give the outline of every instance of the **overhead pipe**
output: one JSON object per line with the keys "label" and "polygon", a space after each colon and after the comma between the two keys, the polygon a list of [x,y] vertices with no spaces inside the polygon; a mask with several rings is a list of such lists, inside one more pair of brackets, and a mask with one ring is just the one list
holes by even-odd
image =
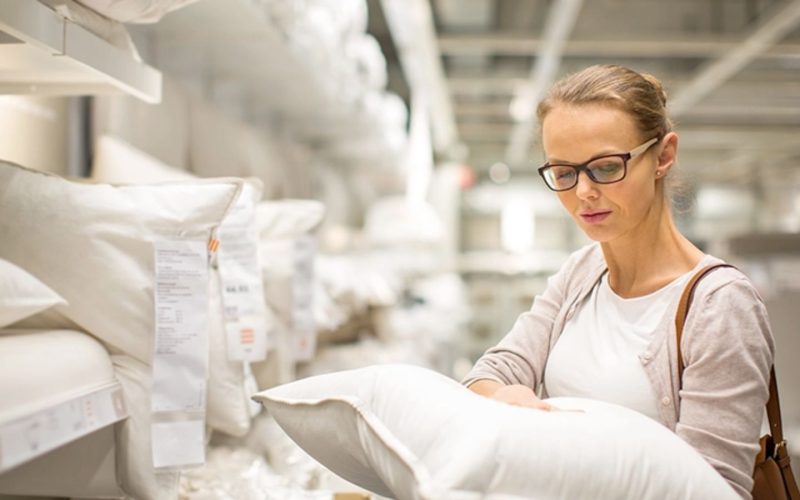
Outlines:
{"label": "overhead pipe", "polygon": [[536,55],[536,60],[527,82],[515,93],[509,111],[516,122],[506,152],[506,161],[513,166],[524,162],[530,146],[534,120],[535,107],[555,78],[559,68],[564,47],[572,31],[582,5],[582,0],[556,0],[549,10],[545,26],[542,49]]}
{"label": "overhead pipe", "polygon": [[788,2],[777,5],[761,16],[749,35],[744,38],[741,42],[728,52],[702,66],[693,79],[676,93],[672,100],[670,107],[672,115],[676,117],[689,111],[697,105],[703,98],[714,91],[762,53],[767,50],[798,25],[800,21],[800,0],[793,0]]}

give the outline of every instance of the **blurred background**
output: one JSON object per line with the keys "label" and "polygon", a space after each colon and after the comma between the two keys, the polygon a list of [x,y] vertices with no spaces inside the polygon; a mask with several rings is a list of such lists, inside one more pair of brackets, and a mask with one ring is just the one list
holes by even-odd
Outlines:
{"label": "blurred background", "polygon": [[312,258],[289,257],[291,274],[307,281],[299,294],[313,296],[314,307],[268,303],[280,315],[283,306],[313,318],[317,349],[309,356],[289,362],[267,384],[342,367],[396,360],[423,363],[455,377],[463,375],[475,359],[504,335],[570,253],[588,242],[535,172],[544,159],[538,138],[534,107],[553,81],[595,63],[621,64],[659,77],[667,90],[671,115],[680,138],[678,172],[682,192],[674,207],[680,229],[702,249],[737,265],[750,276],[766,301],[778,347],[776,352],[785,422],[794,451],[800,449],[800,370],[794,360],[800,352],[800,51],[800,0],[195,0],[129,3],[97,0],[1,0],[0,17],[0,159],[73,178],[123,182],[99,171],[101,138],[111,136],[169,168],[200,177],[256,177],[263,183],[263,200],[312,199],[324,206],[324,215],[292,236],[313,236]]}

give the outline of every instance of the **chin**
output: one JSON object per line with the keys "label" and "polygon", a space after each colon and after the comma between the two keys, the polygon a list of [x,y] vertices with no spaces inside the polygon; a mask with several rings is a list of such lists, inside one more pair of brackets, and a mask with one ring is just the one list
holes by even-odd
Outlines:
{"label": "chin", "polygon": [[607,228],[603,228],[595,226],[587,227],[581,224],[579,227],[587,237],[591,240],[595,242],[602,243],[606,243],[613,240],[614,236],[611,231]]}

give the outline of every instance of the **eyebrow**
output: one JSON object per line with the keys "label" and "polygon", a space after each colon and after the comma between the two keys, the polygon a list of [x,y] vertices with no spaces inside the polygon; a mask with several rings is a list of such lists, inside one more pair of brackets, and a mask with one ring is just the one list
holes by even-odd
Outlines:
{"label": "eyebrow", "polygon": [[624,154],[624,153],[617,150],[606,150],[608,151],[598,153],[592,156],[583,162],[572,162],[556,158],[550,159],[546,158],[546,163],[551,164],[558,164],[577,165],[588,162],[594,159],[609,155]]}

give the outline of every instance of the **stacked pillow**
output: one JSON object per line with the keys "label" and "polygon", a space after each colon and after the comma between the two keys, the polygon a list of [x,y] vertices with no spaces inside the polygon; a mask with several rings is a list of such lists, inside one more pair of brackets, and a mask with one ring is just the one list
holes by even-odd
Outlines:
{"label": "stacked pillow", "polygon": [[160,20],[165,14],[194,2],[198,0],[77,0],[81,3],[103,15],[111,19],[126,23],[154,23]]}
{"label": "stacked pillow", "polygon": [[[226,343],[225,322],[218,269],[212,268],[209,274],[209,369],[207,411],[207,423],[211,428],[236,436],[244,435],[250,427],[251,411],[246,390],[247,383],[247,369],[243,361],[229,361]],[[183,180],[198,182],[199,178],[188,172],[172,167],[118,138],[105,134],[97,139],[91,180],[102,183],[149,184]],[[255,205],[261,197],[260,182],[252,180],[246,180],[250,186],[236,202]]]}
{"label": "stacked pillow", "polygon": [[66,305],[66,301],[59,295],[26,271],[0,257],[0,328],[16,322],[56,305]]}
{"label": "stacked pillow", "polygon": [[119,186],[81,184],[0,161],[0,203],[3,207],[0,230],[3,240],[14,243],[0,246],[0,258],[6,258],[38,276],[47,277],[48,285],[70,304],[59,308],[68,318],[118,351],[148,363],[152,359],[154,323],[153,306],[154,262],[153,244],[161,240],[208,241],[242,189],[242,182],[235,179],[185,182],[147,186]]}
{"label": "stacked pillow", "polygon": [[[242,190],[242,181],[237,179],[197,180],[146,186],[121,186],[81,184],[0,161],[0,205],[4,208],[0,221],[0,237],[11,244],[0,245],[0,256],[47,280],[48,286],[69,303],[55,306],[61,314],[104,343],[109,350],[145,365],[152,363],[155,326],[154,289],[154,245],[161,240],[194,241],[206,244]],[[150,399],[133,398],[130,391],[125,394],[127,408],[137,408],[121,426],[117,446],[121,485],[133,498],[175,498],[178,472],[154,470],[150,446]],[[129,383],[124,370],[116,373],[123,386]]]}
{"label": "stacked pillow", "polygon": [[117,184],[147,184],[163,182],[189,180],[196,180],[197,177],[183,170],[165,164],[157,158],[142,151],[126,141],[110,135],[102,135],[97,137],[92,168],[92,178],[95,182]]}
{"label": "stacked pillow", "polygon": [[[288,200],[260,202],[256,208],[256,217],[259,240],[259,251],[265,300],[270,310],[275,314],[272,346],[276,347],[265,362],[252,364],[259,387],[266,388],[295,379],[294,367],[298,359],[298,354],[313,352],[309,345],[300,345],[305,342],[310,344],[313,340],[301,335],[298,327],[305,327],[305,335],[316,335],[312,324],[298,325],[297,304],[304,299],[307,307],[312,291],[313,242],[311,234],[320,225],[326,210],[322,203],[312,200]],[[302,264],[306,266],[302,275],[297,274]],[[311,320],[311,310],[306,308],[307,320]],[[305,291],[306,297],[299,297]]]}

